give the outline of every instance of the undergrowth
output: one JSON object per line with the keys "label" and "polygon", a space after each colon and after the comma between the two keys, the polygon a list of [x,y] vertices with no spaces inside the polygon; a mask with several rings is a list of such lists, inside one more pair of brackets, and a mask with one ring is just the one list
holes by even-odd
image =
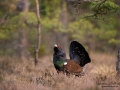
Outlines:
{"label": "undergrowth", "polygon": [[[102,90],[108,90],[119,90],[120,88],[120,81],[118,77],[116,77],[115,64],[116,60],[116,56],[114,55],[107,54],[103,53],[95,53],[91,52],[90,55],[92,62],[86,65],[85,74],[85,75],[80,77],[76,77],[72,75],[68,77],[62,73],[58,74],[57,73],[52,62],[52,56],[46,56],[39,59],[38,67],[37,65],[35,68],[34,63],[34,59],[31,58],[30,60],[22,61],[20,60],[16,57],[1,57],[0,60],[0,90]],[[109,87],[103,87],[103,84],[106,84],[114,86],[116,85],[118,87],[112,87],[112,89]],[[110,83],[111,81],[111,85]]]}

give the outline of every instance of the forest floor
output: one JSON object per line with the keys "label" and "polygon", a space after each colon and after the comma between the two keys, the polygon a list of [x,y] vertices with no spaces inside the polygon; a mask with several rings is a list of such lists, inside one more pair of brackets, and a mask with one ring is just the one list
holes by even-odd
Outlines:
{"label": "forest floor", "polygon": [[42,58],[39,59],[38,67],[37,65],[35,68],[33,60],[35,59],[30,58],[30,60],[22,61],[15,57],[1,57],[0,60],[0,90],[120,90],[120,82],[119,78],[116,77],[116,73],[115,68],[116,63],[117,55],[113,54],[100,53],[90,52],[90,55],[92,62],[86,65],[85,71],[85,75],[80,77],[76,77],[73,75],[72,75],[69,77],[61,73],[62,74],[57,74],[52,62],[52,55],[42,57]]}

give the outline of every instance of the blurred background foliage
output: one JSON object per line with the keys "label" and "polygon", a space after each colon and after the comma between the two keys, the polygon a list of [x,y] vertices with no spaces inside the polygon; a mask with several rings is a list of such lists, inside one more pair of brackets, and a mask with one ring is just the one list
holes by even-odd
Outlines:
{"label": "blurred background foliage", "polygon": [[[73,40],[77,40],[86,47],[87,50],[90,51],[112,52],[116,52],[118,48],[120,45],[120,10],[120,0],[107,0],[105,3],[101,4],[101,0],[98,0],[98,2],[89,2],[85,1],[80,4],[73,2],[75,0],[39,0],[40,7],[41,21],[42,30],[41,37],[42,37],[41,46],[39,53],[40,57],[44,55],[49,54],[53,51],[53,47],[55,43],[60,44],[64,49],[68,51],[69,43]],[[18,48],[22,47],[22,42],[21,44],[19,39],[23,39],[23,43],[25,38],[25,44],[23,44],[24,45],[26,45],[27,53],[26,55],[32,56],[34,53],[34,48],[37,42],[37,24],[36,11],[35,0],[23,0],[29,7],[30,8],[26,11],[21,11],[21,6],[19,6],[19,1],[23,1],[21,0],[3,0],[5,1],[0,0],[0,31],[0,55],[11,55],[9,56],[17,55],[21,50]],[[21,30],[24,30],[24,36],[20,35]]]}

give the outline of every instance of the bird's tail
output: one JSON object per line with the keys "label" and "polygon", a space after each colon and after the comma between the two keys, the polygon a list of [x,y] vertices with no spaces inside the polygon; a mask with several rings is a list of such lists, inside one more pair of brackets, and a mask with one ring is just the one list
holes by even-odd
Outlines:
{"label": "bird's tail", "polygon": [[76,62],[82,67],[86,64],[90,62],[91,62],[91,60],[87,52],[83,46],[78,42],[76,41],[72,41],[70,45],[70,50],[69,48],[70,54],[70,59],[75,61]]}

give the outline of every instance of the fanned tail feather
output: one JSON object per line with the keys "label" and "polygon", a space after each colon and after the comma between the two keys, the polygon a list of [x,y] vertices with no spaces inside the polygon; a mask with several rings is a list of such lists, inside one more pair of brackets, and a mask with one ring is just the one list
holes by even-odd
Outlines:
{"label": "fanned tail feather", "polygon": [[86,64],[90,62],[91,62],[91,60],[89,56],[89,55],[85,49],[80,43],[76,41],[72,41],[70,45],[70,50],[69,48],[70,52],[70,59],[75,61],[76,62],[82,67]]}

